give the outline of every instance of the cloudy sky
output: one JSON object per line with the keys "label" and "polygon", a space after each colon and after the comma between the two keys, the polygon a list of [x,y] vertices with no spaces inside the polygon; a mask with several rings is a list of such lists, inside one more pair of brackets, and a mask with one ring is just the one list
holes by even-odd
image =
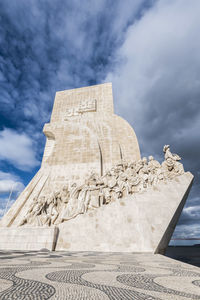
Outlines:
{"label": "cloudy sky", "polygon": [[200,163],[199,159],[200,147],[200,27],[200,0],[194,0],[87,0],[83,1],[79,0],[0,0],[0,214],[4,213],[10,190],[13,189],[11,204],[24,188],[39,168],[46,138],[42,134],[43,125],[49,120],[56,91],[112,81],[116,113],[125,118],[135,129],[143,156],[154,155],[158,160],[162,160],[162,148],[164,144],[171,144],[171,150],[181,156],[186,170],[190,170],[195,176],[195,182],[173,237],[200,238],[200,198],[199,193]]}

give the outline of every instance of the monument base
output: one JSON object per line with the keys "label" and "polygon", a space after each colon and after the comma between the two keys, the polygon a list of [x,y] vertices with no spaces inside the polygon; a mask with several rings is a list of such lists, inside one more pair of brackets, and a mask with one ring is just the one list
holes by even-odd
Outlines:
{"label": "monument base", "polygon": [[81,251],[135,252],[139,252],[164,253],[172,235],[188,195],[193,179],[193,175],[189,172],[182,175],[175,177],[171,180],[159,182],[156,186],[152,186],[141,193],[136,193],[96,209],[90,210],[85,214],[79,215],[75,218],[60,224],[56,227],[0,227],[0,249],[5,250],[39,250],[43,248],[50,250]]}
{"label": "monument base", "polygon": [[3,227],[5,228],[0,228],[0,249],[3,250],[40,250],[43,248],[47,249],[51,251],[55,250],[55,247],[58,234],[58,228],[54,227],[49,228],[47,227],[15,227],[7,228]]}
{"label": "monument base", "polygon": [[150,187],[142,193],[137,193],[112,203],[90,211],[83,215],[79,215],[75,218],[59,225],[59,234],[55,250],[82,251],[100,251],[123,252],[141,252],[164,253],[169,242],[188,195],[193,180],[193,176],[189,171],[166,182],[160,182],[156,187]]}

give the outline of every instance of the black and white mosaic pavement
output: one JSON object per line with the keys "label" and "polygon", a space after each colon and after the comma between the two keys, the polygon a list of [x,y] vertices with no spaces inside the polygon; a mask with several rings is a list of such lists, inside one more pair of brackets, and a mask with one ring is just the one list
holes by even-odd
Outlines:
{"label": "black and white mosaic pavement", "polygon": [[86,300],[118,300],[125,299],[129,300],[136,299],[154,300],[155,299],[200,299],[200,268],[159,255],[130,253],[110,253],[88,252],[52,252],[42,251],[38,252],[4,251],[0,251],[0,299],[5,300],[10,300],[14,299],[23,300],[44,300],[49,299]]}

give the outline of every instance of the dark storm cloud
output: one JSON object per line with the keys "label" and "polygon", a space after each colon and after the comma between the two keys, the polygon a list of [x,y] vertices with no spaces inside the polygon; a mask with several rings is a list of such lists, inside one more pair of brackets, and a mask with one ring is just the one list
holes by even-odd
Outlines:
{"label": "dark storm cloud", "polygon": [[[23,164],[23,159],[16,158],[8,151],[0,153],[0,164],[10,162],[16,167],[21,169],[36,166],[41,158],[45,139],[42,133],[42,125],[49,120],[54,97],[56,91],[109,81],[113,82],[114,95],[116,112],[132,124],[138,137],[142,155],[146,156],[153,154],[159,160],[163,159],[162,146],[170,143],[172,152],[178,153],[183,159],[184,167],[195,175],[195,182],[175,234],[177,236],[199,236],[199,192],[200,168],[199,164],[200,136],[199,132],[200,124],[200,62],[199,58],[200,46],[199,34],[200,28],[200,0],[193,0],[192,4],[186,0],[146,1],[142,0],[111,1],[107,0],[89,1],[37,0],[1,0],[0,5],[0,130],[5,133],[12,133],[15,141],[20,142],[21,152],[30,158],[30,166]],[[4,135],[8,149],[16,148],[12,141]],[[13,128],[10,132],[6,127]]]}
{"label": "dark storm cloud", "polygon": [[120,1],[107,1],[103,0],[97,1],[71,1],[29,0],[12,1],[2,0],[0,4],[0,89],[0,129],[7,127],[15,128],[20,132],[25,132],[38,142],[39,158],[41,158],[45,139],[42,133],[43,124],[49,120],[55,93],[56,91],[99,83],[105,76],[109,68],[115,64],[115,51],[122,42],[124,37],[123,33],[136,17],[144,10],[143,3],[148,2],[143,0],[128,1],[126,6]]}
{"label": "dark storm cloud", "polygon": [[18,133],[14,130],[12,130],[7,128],[1,131],[0,132],[0,161],[4,161],[12,164],[16,166],[18,169],[27,171],[28,170],[32,169],[34,167],[39,165],[39,161],[37,160],[35,155],[36,145],[34,145],[33,141],[30,137],[23,133]]}
{"label": "dark storm cloud", "polygon": [[172,152],[178,153],[182,157],[185,170],[191,171],[195,176],[194,185],[181,218],[175,234],[179,235],[180,229],[187,235],[195,232],[199,234],[199,213],[193,213],[195,209],[199,212],[200,198],[200,162],[199,158],[200,150],[200,63],[199,55],[200,49],[199,33],[200,29],[200,1],[194,0],[192,5],[186,0],[165,1],[159,1],[139,20],[128,29],[125,41],[117,54],[123,63],[119,64],[114,72],[108,75],[107,79],[113,81],[117,99],[117,112],[127,118],[136,130],[143,156],[153,154],[158,160],[163,160],[162,147],[166,144],[170,144]]}
{"label": "dark storm cloud", "polygon": [[31,122],[36,122],[33,126],[39,125],[48,119],[52,104],[55,91],[99,82],[104,77],[109,65],[113,61],[115,48],[123,41],[123,32],[136,15],[139,7],[145,1],[136,1],[130,5],[129,10],[118,1],[113,5],[111,1],[89,1],[85,2],[79,1],[41,1],[37,0],[31,1],[1,1],[0,5],[1,23],[0,31],[1,43],[0,57],[1,63],[0,75],[1,83],[1,113],[5,115],[9,112],[12,126],[22,124],[24,130],[24,122],[29,126]]}
{"label": "dark storm cloud", "polygon": [[[48,0],[14,0],[10,1],[2,0],[0,4],[0,169],[8,174],[18,173],[23,179],[24,183],[27,183],[27,179],[33,176],[43,153],[45,138],[42,132],[43,125],[49,120],[55,93],[56,91],[99,83],[106,75],[109,69],[115,65],[115,52],[117,48],[124,41],[124,33],[127,29],[149,6],[154,1],[136,0],[127,0],[126,5],[120,0],[113,1],[109,0],[68,1],[58,0],[54,1]],[[12,182],[4,181],[0,178],[0,192],[6,184],[8,191],[12,186]],[[149,3],[143,7],[144,2]]]}

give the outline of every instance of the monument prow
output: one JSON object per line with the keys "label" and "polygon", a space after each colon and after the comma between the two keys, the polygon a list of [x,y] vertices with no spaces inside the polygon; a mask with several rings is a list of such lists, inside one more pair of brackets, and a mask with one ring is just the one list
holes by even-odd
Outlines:
{"label": "monument prow", "polygon": [[[181,158],[176,154],[171,153],[169,145],[163,146],[164,160],[162,165],[151,156],[141,159],[137,138],[133,129],[125,120],[114,114],[112,91],[111,83],[88,87],[58,92],[57,91],[50,123],[44,125],[43,131],[46,136],[46,144],[42,161],[41,168],[13,205],[1,220],[0,237],[0,249],[27,250],[45,248],[52,250],[91,251],[129,251],[163,253],[167,246],[187,197],[193,178],[190,172],[185,173],[183,166],[180,162]],[[32,232],[32,239],[29,233]]]}

